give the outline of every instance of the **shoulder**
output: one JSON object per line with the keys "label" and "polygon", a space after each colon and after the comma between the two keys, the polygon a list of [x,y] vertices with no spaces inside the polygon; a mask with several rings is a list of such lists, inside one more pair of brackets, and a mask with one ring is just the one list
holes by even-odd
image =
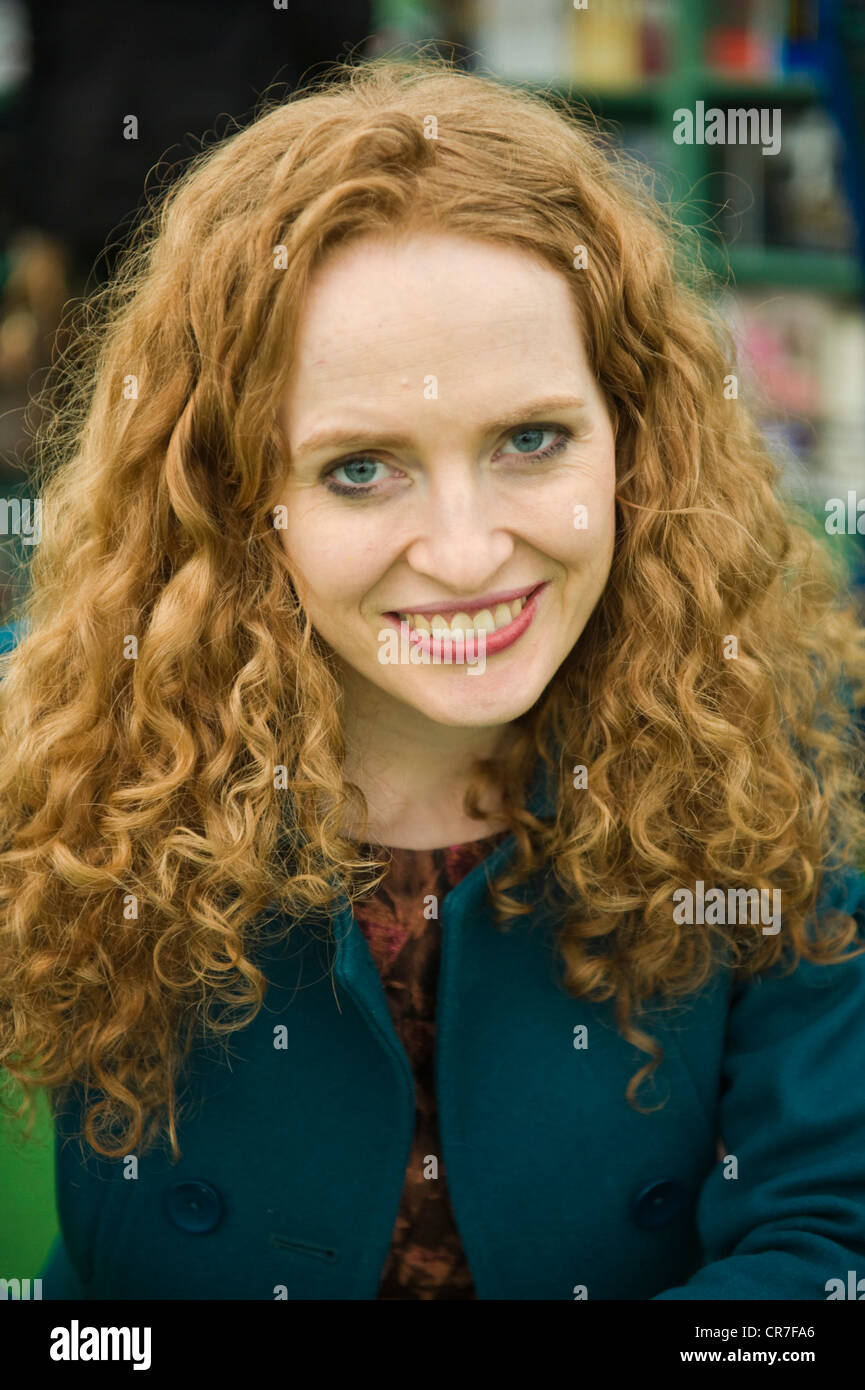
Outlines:
{"label": "shoulder", "polygon": [[[806,1056],[826,1058],[831,1054],[837,1073],[850,1083],[860,1069],[865,1037],[865,873],[849,866],[826,875],[815,911],[816,918],[835,911],[852,917],[858,930],[848,949],[859,953],[825,965],[802,957],[792,971],[783,960],[767,971],[734,986],[727,1045],[734,1051],[752,1052],[761,1047],[780,1046],[779,1066],[803,1065],[802,1077],[821,1080]],[[821,1082],[828,1082],[827,1062]],[[865,1124],[865,1108],[861,1117]]]}
{"label": "shoulder", "polygon": [[850,915],[857,919],[861,936],[865,934],[865,871],[856,867],[847,866],[826,874],[818,900],[817,911],[837,910]]}

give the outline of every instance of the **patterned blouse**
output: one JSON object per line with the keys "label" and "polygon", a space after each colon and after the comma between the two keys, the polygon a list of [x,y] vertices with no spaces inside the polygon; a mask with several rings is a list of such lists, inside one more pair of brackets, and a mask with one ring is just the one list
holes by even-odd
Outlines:
{"label": "patterned blouse", "polygon": [[[380,974],[394,1025],[414,1072],[416,1092],[415,1130],[398,1214],[377,1298],[402,1300],[471,1299],[477,1297],[450,1203],[439,1137],[434,1075],[436,999],[440,954],[442,901],[452,888],[508,834],[506,830],[476,841],[440,849],[416,850],[365,845],[364,849],[390,862],[387,875],[375,893],[354,905],[354,913]],[[438,916],[424,917],[424,900],[431,894],[437,896]],[[438,1177],[423,1175],[428,1154],[438,1157]]]}

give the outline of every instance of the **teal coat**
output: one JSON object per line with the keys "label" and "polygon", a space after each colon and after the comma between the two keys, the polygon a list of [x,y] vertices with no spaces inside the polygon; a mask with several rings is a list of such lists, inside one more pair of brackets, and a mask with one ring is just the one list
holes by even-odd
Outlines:
{"label": "teal coat", "polygon": [[[647,1058],[617,1033],[612,1006],[571,999],[560,986],[551,919],[540,909],[502,933],[493,924],[486,879],[514,850],[508,838],[440,903],[442,937],[435,1061],[443,1165],[457,1225],[480,1299],[665,1299],[825,1299],[827,1281],[865,1273],[865,955],[841,966],[800,966],[737,985],[723,969],[701,992],[672,1011],[653,1007],[642,1024],[665,1048],[653,1098],[667,1102],[650,1114],[636,1112],[624,1098],[628,1080]],[[158,1150],[133,1165],[99,1159],[65,1138],[71,1115],[57,1125],[57,1193],[61,1232],[41,1272],[44,1298],[201,1299],[375,1299],[397,1214],[415,1122],[412,1069],[393,1027],[380,976],[346,901],[331,921],[296,922],[288,939],[259,957],[272,986],[255,1021],[231,1037],[231,1066],[204,1048],[194,1054],[185,1077],[198,1107],[180,1126],[180,1162]],[[865,876],[850,869],[827,880],[818,910],[837,905],[855,916],[865,940]],[[720,1138],[735,1163],[716,1159]]]}

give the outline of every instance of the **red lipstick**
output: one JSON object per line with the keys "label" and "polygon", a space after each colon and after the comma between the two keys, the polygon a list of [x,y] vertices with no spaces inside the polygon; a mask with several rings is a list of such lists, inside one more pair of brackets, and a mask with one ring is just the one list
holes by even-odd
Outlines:
{"label": "red lipstick", "polygon": [[[504,627],[485,634],[485,655],[492,655],[513,645],[529,627],[537,611],[540,600],[548,585],[548,580],[529,592],[530,596],[518,616]],[[408,639],[432,659],[440,658],[460,635],[441,630],[426,632],[411,627]],[[472,635],[465,638],[466,655],[472,656],[480,650],[480,640],[471,629]],[[423,615],[427,613],[434,614],[441,611],[441,605],[423,607],[411,610]],[[397,614],[389,612],[382,615],[399,631],[401,625]],[[521,597],[527,590],[519,590],[512,593],[513,598]],[[509,601],[505,596],[492,599],[492,603]],[[471,606],[479,611],[478,600],[471,600]]]}

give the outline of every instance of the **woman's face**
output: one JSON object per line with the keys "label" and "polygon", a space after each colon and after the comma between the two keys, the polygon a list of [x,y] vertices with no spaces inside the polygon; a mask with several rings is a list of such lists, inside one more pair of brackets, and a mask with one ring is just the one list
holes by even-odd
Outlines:
{"label": "woman's face", "polygon": [[[579,637],[605,586],[614,551],[614,429],[589,363],[566,276],[523,251],[458,235],[427,233],[399,241],[371,236],[331,252],[312,279],[299,326],[298,346],[279,416],[291,461],[276,521],[295,586],[314,627],[338,655],[348,697],[375,693],[441,725],[486,727],[508,723],[533,706]],[[439,628],[446,623],[487,632],[465,648],[434,637],[408,638],[409,629]],[[427,651],[426,661],[409,654],[415,645]],[[401,643],[400,615],[410,615]],[[526,594],[525,614],[513,617]]]}

